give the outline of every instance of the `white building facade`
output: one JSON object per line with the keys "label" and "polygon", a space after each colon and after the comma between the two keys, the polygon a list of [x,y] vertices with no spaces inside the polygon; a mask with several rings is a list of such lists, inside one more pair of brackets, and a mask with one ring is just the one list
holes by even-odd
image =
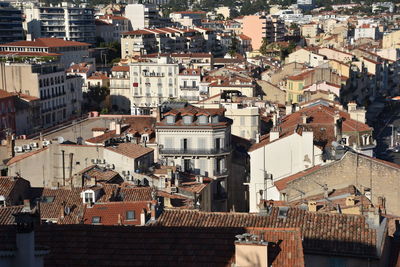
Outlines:
{"label": "white building facade", "polygon": [[313,144],[313,131],[303,131],[302,134],[294,133],[286,137],[279,138],[279,132],[273,131],[269,135],[270,140],[263,140],[258,144],[253,145],[249,152],[250,160],[250,165],[249,194],[250,212],[259,212],[258,206],[261,200],[280,200],[280,195],[273,183],[288,176],[322,163],[322,155],[323,151],[318,147]]}

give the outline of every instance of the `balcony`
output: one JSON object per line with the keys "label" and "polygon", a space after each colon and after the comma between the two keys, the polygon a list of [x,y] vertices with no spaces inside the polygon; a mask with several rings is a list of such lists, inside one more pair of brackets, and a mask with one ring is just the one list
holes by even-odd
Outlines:
{"label": "balcony", "polygon": [[180,86],[180,89],[183,90],[190,90],[195,91],[199,90],[199,86]]}
{"label": "balcony", "polygon": [[169,155],[212,155],[229,154],[231,150],[229,149],[231,148],[222,148],[218,149],[212,148],[214,149],[160,149],[160,154]]}
{"label": "balcony", "polygon": [[150,72],[143,72],[144,77],[164,77],[164,73]]}

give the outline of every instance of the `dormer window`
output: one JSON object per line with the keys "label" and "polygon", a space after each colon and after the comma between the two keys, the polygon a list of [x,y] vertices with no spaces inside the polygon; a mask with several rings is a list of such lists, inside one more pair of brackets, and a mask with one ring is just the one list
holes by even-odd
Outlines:
{"label": "dormer window", "polygon": [[193,121],[193,116],[187,115],[185,116],[183,116],[183,123],[186,124],[191,124]]}
{"label": "dormer window", "polygon": [[166,117],[167,123],[168,124],[174,124],[175,122],[175,116],[170,115]]}
{"label": "dormer window", "polygon": [[208,124],[209,120],[208,122],[208,116],[204,115],[202,115],[198,117],[199,121],[199,124]]}
{"label": "dormer window", "polygon": [[142,134],[141,139],[142,142],[148,142],[149,140],[149,135],[147,134]]}
{"label": "dormer window", "polygon": [[135,220],[135,211],[127,211],[126,214],[126,220]]}
{"label": "dormer window", "polygon": [[82,193],[83,203],[87,204],[91,204],[95,202],[95,192],[92,190],[87,190],[83,192]]}
{"label": "dormer window", "polygon": [[92,224],[100,224],[101,222],[101,217],[99,216],[93,216],[92,219]]}

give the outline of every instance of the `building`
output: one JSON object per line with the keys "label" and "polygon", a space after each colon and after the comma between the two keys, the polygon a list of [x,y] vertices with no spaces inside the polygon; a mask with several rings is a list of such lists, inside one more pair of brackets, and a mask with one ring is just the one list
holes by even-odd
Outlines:
{"label": "building", "polygon": [[171,57],[164,56],[157,58],[150,58],[144,61],[130,64],[130,84],[131,114],[139,115],[140,114],[150,114],[150,110],[156,108],[164,102],[171,98],[178,98],[178,86],[177,79],[179,72],[179,65],[173,61]]}
{"label": "building", "polygon": [[82,77],[82,92],[87,92],[88,90],[88,79],[95,71],[95,65],[93,64],[88,63],[84,62],[84,63],[71,64],[69,68],[66,71],[66,75],[69,76],[78,76]]}
{"label": "building", "polygon": [[361,25],[361,26],[354,29],[354,40],[357,40],[363,38],[369,38],[373,40],[376,40],[378,37],[378,32],[379,34],[378,28],[372,25],[366,24]]}
{"label": "building", "polygon": [[90,61],[88,49],[90,45],[89,43],[85,43],[73,41],[67,41],[63,39],[55,38],[38,38],[32,41],[19,41],[15,42],[7,43],[0,45],[0,50],[2,55],[11,55],[15,54],[15,56],[21,55],[22,56],[29,56],[29,54],[34,57],[35,55],[42,56],[47,56],[52,57],[57,56],[60,63],[62,67],[67,68],[73,63],[79,63],[86,62]]}
{"label": "building", "polygon": [[140,30],[136,30],[122,33],[121,42],[122,58],[138,56],[156,53],[196,53],[212,51],[215,44],[215,37],[213,31],[196,28],[194,29],[190,28],[184,29],[172,27],[164,27],[162,28],[144,28]]}
{"label": "building", "polygon": [[178,91],[178,95],[180,99],[184,99],[190,101],[198,101],[200,98],[200,91],[199,86],[201,82],[201,70],[199,69],[183,69],[179,74],[177,78],[178,85],[179,87]]}
{"label": "building", "polygon": [[24,39],[22,24],[22,14],[21,10],[14,8],[7,2],[1,2],[0,5],[0,43],[12,42]]}
{"label": "building", "polygon": [[[387,236],[388,218],[383,218],[380,222],[378,214],[360,215],[337,214],[312,212],[302,208],[293,208],[273,203],[262,214],[254,214],[235,212],[226,213],[222,212],[218,213],[186,210],[166,210],[157,220],[156,225],[166,227],[177,227],[181,229],[205,228],[209,231],[218,229],[222,232],[225,228],[258,229],[273,229],[277,227],[288,230],[294,227],[300,231],[300,237],[304,254],[304,264],[301,257],[292,262],[272,262],[271,266],[328,266],[332,265],[347,266],[363,266],[369,264],[373,266],[384,266],[388,264],[390,243]],[[245,266],[262,266],[258,261]],[[292,256],[299,255],[296,251],[292,251]],[[293,247],[299,248],[300,242]],[[270,259],[279,259],[270,255]],[[298,240],[293,235],[291,240]],[[329,239],[325,238],[329,232]],[[314,185],[318,186],[317,183],[309,183]]]}
{"label": "building", "polygon": [[[279,180],[291,175],[335,159],[334,146],[338,145],[352,148],[371,157],[376,144],[372,136],[372,128],[365,124],[365,111],[359,110],[352,103],[349,107],[349,113],[345,112],[331,105],[327,105],[325,101],[314,101],[308,106],[279,119],[275,113],[273,119],[274,128],[268,135],[261,137],[259,142],[255,143],[249,150],[250,160],[250,179],[249,183],[250,211],[257,211],[261,199],[270,199],[279,200],[280,196],[275,184]],[[283,161],[280,159],[288,159]]]}
{"label": "building", "polygon": [[313,9],[315,6],[315,0],[297,0],[297,6],[298,8],[306,11],[309,10]]}
{"label": "building", "polygon": [[0,139],[5,139],[7,135],[7,134],[11,134],[16,132],[16,112],[13,94],[10,93],[4,90],[0,90]]}
{"label": "building", "polygon": [[156,5],[152,4],[128,4],[125,8],[125,16],[130,22],[131,26],[133,30],[155,27],[162,27],[169,26],[170,23],[166,20],[161,18],[159,14],[159,10],[157,9]]}
{"label": "building", "polygon": [[107,89],[110,85],[110,79],[107,75],[106,73],[100,72],[93,72],[87,79],[87,86],[88,88],[95,87],[107,87]]}
{"label": "building", "polygon": [[36,133],[41,129],[42,122],[41,113],[41,100],[40,98],[20,93],[13,93],[15,97],[14,99],[15,103],[16,117],[16,133],[19,137],[19,135],[27,135],[31,134]]}
{"label": "building", "polygon": [[98,20],[105,22],[112,26],[112,34],[111,38],[103,39],[107,42],[111,42],[114,41],[120,43],[121,41],[121,34],[124,32],[130,31],[131,29],[130,21],[126,17],[113,15],[105,15],[99,17]]}
{"label": "building", "polygon": [[132,98],[131,94],[130,71],[130,67],[127,65],[118,65],[112,67],[111,71],[110,82],[110,97],[112,109],[120,111],[124,113],[130,113],[131,109],[131,104]]}
{"label": "building", "polygon": [[[397,188],[396,181],[399,171],[399,165],[393,163],[359,154],[349,151],[345,151],[343,157],[337,161],[322,166],[318,166],[309,169],[303,172],[293,174],[282,179],[277,185],[280,189],[281,198],[291,202],[310,197],[319,194],[331,194],[332,191],[336,191],[342,188],[354,185],[358,196],[365,196],[375,207],[380,209],[385,214],[398,214],[400,209],[398,202]],[[309,181],[319,181],[317,184]],[[326,185],[322,187],[319,185]]]}
{"label": "building", "polygon": [[4,63],[0,64],[0,89],[5,90],[11,93],[22,93],[29,96],[40,98],[42,126],[47,127],[60,123],[80,114],[81,110],[82,94],[81,86],[82,82],[80,77],[72,76],[66,76],[64,69],[61,69],[57,63],[49,62],[36,62],[26,63]]}
{"label": "building", "polygon": [[250,16],[245,16],[242,21],[242,34],[251,38],[251,42],[253,50],[259,50],[263,42],[264,38],[266,38],[267,42],[270,43],[284,41],[285,30],[284,23],[281,19],[271,16],[266,16],[252,15]]}
{"label": "building", "polygon": [[199,26],[202,24],[202,20],[206,18],[206,12],[202,11],[182,11],[178,12],[173,12],[169,15],[171,19],[171,21],[177,23],[181,26],[188,27]]}
{"label": "building", "polygon": [[213,199],[212,211],[227,210],[227,199],[229,187],[229,172],[231,148],[231,120],[224,118],[224,109],[202,109],[189,105],[176,109],[172,109],[162,114],[162,120],[156,124],[156,135],[157,143],[162,146],[159,151],[160,158],[165,165],[179,167],[182,171],[208,177],[217,181],[213,185],[212,191]]}
{"label": "building", "polygon": [[257,136],[260,132],[260,112],[258,107],[247,106],[241,103],[223,103],[222,106],[226,108],[225,116],[229,118],[233,121],[231,128],[232,134],[249,140],[255,140]]}
{"label": "building", "polygon": [[70,3],[64,2],[57,6],[40,6],[33,4],[30,6],[25,7],[24,11],[25,17],[25,30],[35,39],[40,37],[45,38],[54,37],[74,41],[95,44],[96,40],[96,31],[94,13],[94,8],[78,7]]}
{"label": "building", "polygon": [[[97,19],[95,20],[96,34],[96,38],[101,41],[106,43],[110,43],[116,41],[114,37],[114,27],[112,24],[102,20]],[[120,42],[120,38],[118,38],[118,42]]]}

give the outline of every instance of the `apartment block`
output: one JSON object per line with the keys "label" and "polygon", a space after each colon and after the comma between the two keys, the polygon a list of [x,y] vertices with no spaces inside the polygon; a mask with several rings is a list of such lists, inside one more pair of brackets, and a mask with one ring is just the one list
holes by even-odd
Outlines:
{"label": "apartment block", "polygon": [[94,10],[93,8],[79,7],[73,5],[69,3],[64,2],[57,6],[46,6],[32,5],[25,8],[24,13],[26,16],[26,24],[25,26],[28,34],[31,34],[32,38],[47,37],[54,37],[73,41],[86,42],[91,44],[95,44],[96,30],[95,25]]}
{"label": "apartment block", "polygon": [[157,107],[165,101],[169,99],[178,97],[178,86],[177,79],[179,72],[179,65],[173,61],[171,57],[156,57],[142,62],[130,63],[131,107],[131,115],[150,114],[150,110]]}
{"label": "apartment block", "polygon": [[224,118],[224,109],[203,109],[189,105],[179,108],[170,110],[162,114],[162,120],[156,124],[156,134],[157,142],[161,147],[159,153],[162,161],[169,166],[177,166],[184,172],[200,175],[210,178],[217,181],[212,187],[213,203],[212,211],[217,211],[226,210],[227,206],[229,172],[231,148],[231,120]]}
{"label": "apartment block", "polygon": [[78,76],[66,76],[64,69],[61,69],[57,63],[47,62],[41,62],[9,63],[0,63],[0,89],[14,93],[21,93],[38,98],[40,98],[42,126],[48,127],[67,120],[72,117],[79,115],[81,110],[82,94],[81,88],[82,84],[82,79]]}
{"label": "apartment block", "polygon": [[242,33],[252,39],[252,46],[253,50],[259,50],[263,42],[263,40],[265,37],[268,43],[284,41],[284,36],[285,32],[284,21],[280,19],[275,16],[266,16],[253,15],[249,16],[245,16],[242,21]]}
{"label": "apartment block", "polygon": [[0,43],[11,42],[24,39],[23,33],[22,22],[22,14],[21,10],[12,7],[9,3],[5,2],[0,2]]}

